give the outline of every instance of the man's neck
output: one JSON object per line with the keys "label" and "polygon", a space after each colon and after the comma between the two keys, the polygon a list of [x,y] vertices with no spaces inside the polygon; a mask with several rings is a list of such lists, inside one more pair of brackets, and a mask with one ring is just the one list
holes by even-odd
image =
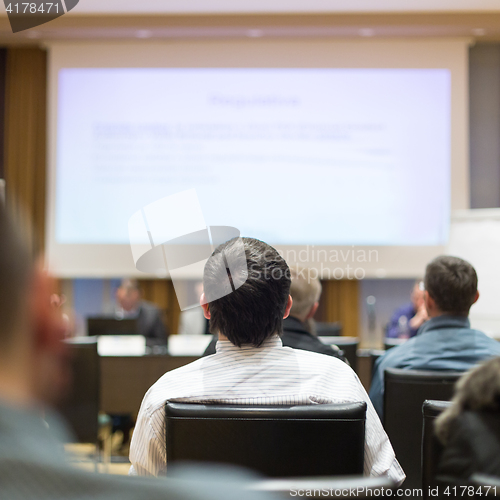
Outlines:
{"label": "man's neck", "polygon": [[468,317],[468,315],[461,315],[450,313],[449,313],[438,311],[434,312],[428,312],[429,319],[432,319],[440,317],[457,317],[465,319],[469,318]]}
{"label": "man's neck", "polygon": [[7,372],[5,369],[0,371],[0,400],[12,406],[29,408],[34,406],[34,399],[28,383],[21,377],[13,376],[12,372]]}

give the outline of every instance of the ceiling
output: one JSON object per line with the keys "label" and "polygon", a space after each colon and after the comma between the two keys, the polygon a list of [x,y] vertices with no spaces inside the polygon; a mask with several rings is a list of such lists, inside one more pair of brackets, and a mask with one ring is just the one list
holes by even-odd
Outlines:
{"label": "ceiling", "polygon": [[[80,0],[73,13],[84,14],[112,14],[117,15],[132,14],[248,14],[279,13],[283,14],[298,13],[326,13],[399,12],[489,12],[500,11],[500,6],[498,0],[349,0]],[[3,4],[0,8],[5,12]]]}
{"label": "ceiling", "polygon": [[134,0],[80,0],[77,6],[67,14],[35,28],[13,34],[3,5],[0,14],[0,44],[11,45],[40,43],[61,40],[102,40],[218,38],[304,37],[365,38],[465,37],[487,42],[500,42],[500,1],[494,0],[377,0],[376,7],[374,0],[275,0]]}

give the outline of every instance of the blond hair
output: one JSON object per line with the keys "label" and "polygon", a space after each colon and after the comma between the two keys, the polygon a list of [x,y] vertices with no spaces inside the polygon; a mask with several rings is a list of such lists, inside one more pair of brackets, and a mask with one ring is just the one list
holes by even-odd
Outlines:
{"label": "blond hair", "polygon": [[304,320],[316,301],[317,302],[321,295],[322,287],[315,270],[300,268],[290,268],[291,281],[290,294],[292,296],[293,304],[290,314]]}

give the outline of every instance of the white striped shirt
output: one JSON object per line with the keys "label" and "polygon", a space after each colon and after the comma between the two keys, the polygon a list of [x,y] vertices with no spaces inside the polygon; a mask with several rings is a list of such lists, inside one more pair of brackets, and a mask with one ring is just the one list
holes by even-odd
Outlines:
{"label": "white striped shirt", "polygon": [[130,447],[131,474],[162,476],[166,472],[165,401],[211,403],[269,405],[306,405],[363,401],[367,403],[364,474],[374,476],[387,475],[399,483],[404,479],[405,475],[396,459],[390,442],[367,394],[354,371],[342,361],[333,357],[283,346],[280,337],[274,336],[258,348],[250,346],[237,347],[228,341],[218,341],[216,354],[201,359],[165,374],[149,389],[142,402]]}

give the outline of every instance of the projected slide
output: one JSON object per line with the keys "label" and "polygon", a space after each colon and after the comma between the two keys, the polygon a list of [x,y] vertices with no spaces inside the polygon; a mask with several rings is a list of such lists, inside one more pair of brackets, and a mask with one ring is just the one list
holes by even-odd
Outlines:
{"label": "projected slide", "polygon": [[255,237],[274,244],[363,245],[434,245],[446,243],[450,208],[450,73],[445,69],[99,69],[64,69],[59,72],[56,185],[56,242],[64,244],[128,244],[128,219],[135,212],[155,200],[195,187],[207,224],[238,227],[242,235]]}

